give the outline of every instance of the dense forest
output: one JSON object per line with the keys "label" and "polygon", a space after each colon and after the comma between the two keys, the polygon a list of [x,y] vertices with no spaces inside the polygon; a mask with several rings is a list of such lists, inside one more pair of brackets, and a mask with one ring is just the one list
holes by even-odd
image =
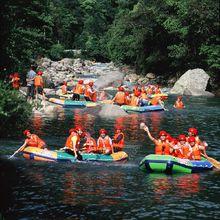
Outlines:
{"label": "dense forest", "polygon": [[55,60],[63,57],[65,49],[81,49],[85,58],[100,61],[111,61],[130,65],[136,68],[139,73],[154,72],[157,74],[171,73],[185,71],[190,68],[201,67],[211,74],[217,74],[220,66],[219,23],[219,0],[213,0],[96,0],[2,0],[0,8],[0,37],[1,41],[0,48],[0,64],[1,70],[6,69],[9,71],[16,70],[20,71],[30,65],[38,56],[48,56]]}

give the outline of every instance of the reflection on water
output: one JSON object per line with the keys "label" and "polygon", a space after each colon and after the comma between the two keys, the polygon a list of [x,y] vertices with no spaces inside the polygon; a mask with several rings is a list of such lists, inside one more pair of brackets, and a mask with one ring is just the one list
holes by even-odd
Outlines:
{"label": "reflection on water", "polygon": [[[82,125],[97,139],[99,129],[105,127],[109,132],[110,136],[113,136],[115,127],[121,126],[124,130],[126,142],[125,150],[129,156],[129,160],[122,163],[79,163],[75,164],[67,163],[52,163],[27,161],[20,157],[11,161],[7,160],[0,164],[1,177],[0,186],[0,212],[8,219],[103,219],[103,215],[107,219],[154,219],[174,219],[178,218],[185,219],[219,219],[220,213],[220,172],[210,172],[199,174],[173,175],[169,176],[161,174],[147,174],[140,171],[138,165],[141,159],[147,154],[154,152],[153,143],[149,140],[144,131],[139,129],[140,122],[146,123],[152,131],[152,135],[157,136],[159,130],[165,129],[172,135],[176,136],[180,133],[185,132],[192,126],[198,127],[201,137],[207,141],[209,145],[207,153],[220,161],[220,151],[219,144],[220,104],[219,99],[191,98],[184,100],[187,108],[182,111],[173,110],[172,105],[175,98],[171,98],[167,107],[171,110],[167,112],[155,112],[139,114],[130,114],[125,117],[119,117],[115,119],[103,119],[98,116],[98,108],[78,109],[68,109],[58,108],[56,112],[46,115],[34,114],[29,128],[42,137],[47,143],[51,149],[56,149],[64,145],[69,129],[76,125]],[[23,143],[23,137],[19,135],[18,139],[0,139],[0,154],[4,157],[13,153]]]}

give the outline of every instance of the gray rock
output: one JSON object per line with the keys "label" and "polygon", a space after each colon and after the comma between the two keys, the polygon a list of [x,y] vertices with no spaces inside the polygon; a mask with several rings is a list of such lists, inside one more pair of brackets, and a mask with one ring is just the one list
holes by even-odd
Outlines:
{"label": "gray rock", "polygon": [[194,70],[189,70],[181,76],[174,86],[171,90],[170,93],[173,94],[181,94],[181,95],[185,93],[186,94],[194,96],[207,96],[208,92],[205,91],[207,86],[208,81],[210,77],[203,69],[192,69]]}
{"label": "gray rock", "polygon": [[196,96],[203,96],[212,97],[215,95],[210,92],[206,91],[202,91],[196,88],[191,88],[191,90],[187,89],[184,90],[183,95]]}
{"label": "gray rock", "polygon": [[124,110],[119,107],[121,106],[110,104],[107,104],[103,105],[99,113],[97,114],[101,117],[108,118],[112,118],[122,116],[126,116],[128,115]]}
{"label": "gray rock", "polygon": [[150,79],[155,79],[156,77],[154,73],[148,73],[147,72],[146,77]]}
{"label": "gray rock", "polygon": [[69,64],[69,66],[73,65],[74,61],[74,60],[69,58],[65,58],[59,61],[63,66],[68,66]]}

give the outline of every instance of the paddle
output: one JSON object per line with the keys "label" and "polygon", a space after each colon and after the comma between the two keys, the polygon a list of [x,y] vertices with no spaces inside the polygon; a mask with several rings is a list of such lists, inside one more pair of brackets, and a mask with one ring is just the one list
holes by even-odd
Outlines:
{"label": "paddle", "polygon": [[200,154],[207,159],[215,168],[220,169],[220,162],[211,157],[204,155],[206,154]]}
{"label": "paddle", "polygon": [[145,123],[141,122],[143,123],[140,123],[140,129],[143,129],[144,130],[148,128]]}
{"label": "paddle", "polygon": [[20,152],[20,151],[23,147],[23,145],[9,157],[9,159],[13,158],[16,154]]}

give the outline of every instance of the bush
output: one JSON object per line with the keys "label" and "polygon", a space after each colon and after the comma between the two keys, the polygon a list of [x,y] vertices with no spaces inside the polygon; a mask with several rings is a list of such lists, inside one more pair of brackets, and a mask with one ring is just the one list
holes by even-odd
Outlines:
{"label": "bush", "polygon": [[64,47],[60,44],[54,44],[53,46],[52,44],[50,51],[49,50],[50,56],[50,58],[53,60],[59,60],[63,58],[64,51]]}
{"label": "bush", "polygon": [[31,115],[31,105],[27,103],[25,98],[20,95],[18,91],[12,90],[6,85],[2,82],[0,80],[0,125],[1,123],[0,130],[0,136],[4,136],[9,134],[10,133],[17,133],[16,130],[21,129],[23,129],[26,124],[27,124],[29,116]]}

